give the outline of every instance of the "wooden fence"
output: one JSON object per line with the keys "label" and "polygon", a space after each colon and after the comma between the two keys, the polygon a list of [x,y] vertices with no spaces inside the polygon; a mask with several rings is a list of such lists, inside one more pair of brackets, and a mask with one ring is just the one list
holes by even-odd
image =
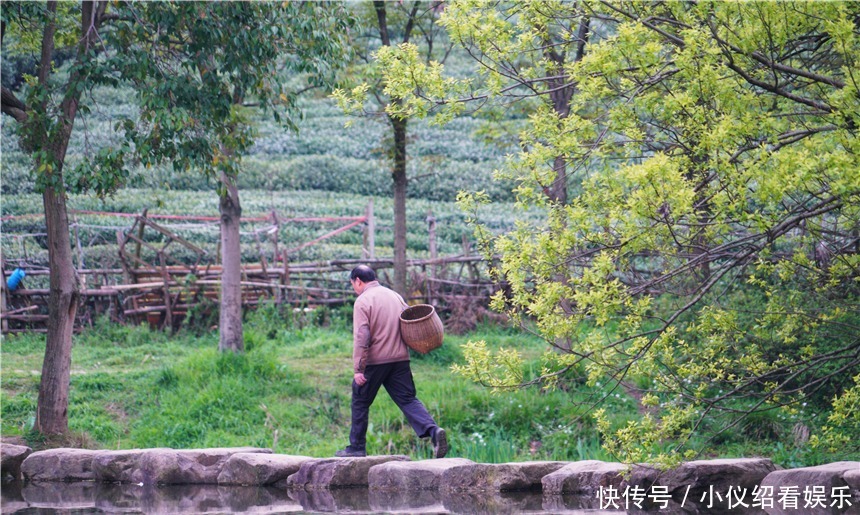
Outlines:
{"label": "wooden fence", "polygon": [[[106,315],[119,322],[139,323],[145,321],[153,327],[178,329],[191,311],[216,310],[221,281],[220,256],[214,256],[161,224],[161,220],[217,221],[218,217],[192,217],[172,215],[149,216],[146,211],[138,215],[122,214],[134,221],[129,228],[116,232],[121,268],[77,269],[83,286],[76,324],[78,329],[91,323],[96,317]],[[394,261],[375,257],[375,225],[371,203],[363,216],[326,218],[284,218],[273,212],[267,217],[244,218],[242,222],[257,222],[277,226],[288,223],[323,222],[341,225],[311,240],[289,247],[278,241],[276,231],[255,231],[255,235],[265,232],[275,236],[265,243],[257,236],[258,262],[242,264],[242,304],[249,308],[264,302],[308,307],[344,305],[354,298],[346,273],[358,264],[367,264],[376,269],[383,281],[388,281]],[[409,260],[409,301],[433,303],[441,313],[451,315],[455,326],[486,304],[498,287],[487,279],[486,264],[482,258],[471,253],[468,242],[464,240],[462,254],[440,258],[436,253],[435,220],[430,215],[427,219],[430,259]],[[44,332],[47,319],[48,288],[8,290],[5,280],[12,272],[3,267],[1,305],[2,332]],[[363,230],[362,256],[358,258],[299,263],[290,263],[291,255],[343,232],[357,229]],[[28,276],[48,275],[49,270],[27,270]]]}

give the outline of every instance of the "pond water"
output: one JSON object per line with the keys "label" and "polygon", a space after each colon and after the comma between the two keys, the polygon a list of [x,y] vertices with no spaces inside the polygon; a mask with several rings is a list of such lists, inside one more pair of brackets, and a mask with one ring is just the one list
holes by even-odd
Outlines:
{"label": "pond water", "polygon": [[[623,513],[623,510],[600,510],[599,500],[593,497],[546,495],[536,492],[494,493],[443,493],[432,491],[402,492],[382,492],[363,489],[347,489],[310,491],[255,487],[228,487],[212,485],[146,486],[87,482],[67,483],[32,483],[11,482],[2,484],[0,510],[4,514],[88,514],[107,513],[186,514],[246,513],[261,514],[290,513],[452,513],[475,514],[564,513]],[[670,506],[663,509],[654,508],[650,513],[669,514],[709,513],[694,506]],[[731,513],[765,513],[759,510],[732,510]]]}

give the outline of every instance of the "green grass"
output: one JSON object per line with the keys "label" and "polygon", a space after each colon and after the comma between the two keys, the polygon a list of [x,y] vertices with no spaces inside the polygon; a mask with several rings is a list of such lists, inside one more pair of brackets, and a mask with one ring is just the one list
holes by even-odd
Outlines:
{"label": "green grass", "polygon": [[[105,449],[160,447],[185,448],[252,445],[273,448],[276,452],[326,457],[347,443],[350,417],[351,339],[349,310],[333,310],[310,316],[301,312],[279,313],[276,307],[268,306],[248,315],[245,337],[247,352],[241,356],[217,352],[217,334],[194,335],[187,331],[173,336],[140,327],[123,327],[103,320],[74,339],[70,412],[70,430],[87,436],[85,440]],[[576,427],[569,424],[579,414],[564,392],[523,391],[499,396],[452,374],[448,366],[462,357],[459,346],[474,337],[508,345],[514,342],[536,354],[543,348],[540,341],[521,333],[485,326],[472,335],[447,337],[443,348],[427,356],[414,356],[413,367],[419,397],[450,436],[451,454],[485,462],[549,459],[606,458],[587,418]],[[39,444],[29,431],[35,415],[38,379],[44,345],[42,335],[23,335],[6,337],[2,347],[2,435],[21,435]],[[371,411],[368,445],[370,453],[401,453],[425,459],[432,453],[429,443],[417,439],[400,411],[385,393],[380,394]]]}
{"label": "green grass", "polygon": [[[238,355],[217,352],[217,333],[196,334],[189,330],[172,335],[143,327],[120,326],[103,319],[74,338],[69,420],[78,445],[111,449],[162,447],[190,448],[252,445],[271,448],[279,453],[326,457],[347,444],[350,419],[351,344],[351,310],[347,308],[305,311],[266,305],[246,315],[245,332],[246,353]],[[419,397],[450,437],[451,455],[489,463],[532,460],[616,460],[604,450],[587,408],[596,398],[609,393],[605,386],[568,381],[555,391],[534,388],[497,394],[451,373],[449,365],[462,361],[461,345],[470,340],[486,340],[491,348],[515,347],[523,353],[527,367],[538,369],[546,343],[528,333],[484,324],[468,335],[447,335],[444,347],[426,356],[413,355],[412,366]],[[7,336],[2,343],[2,436],[23,436],[34,447],[52,445],[30,431],[34,421],[41,363],[44,351],[44,335]],[[792,441],[791,432],[796,422],[814,424],[815,412],[788,421],[775,412],[723,433],[720,440],[695,445],[706,450],[702,457],[767,456],[786,467],[819,464],[833,457]],[[372,406],[367,449],[374,454],[406,454],[417,460],[431,457],[430,443],[417,439],[400,411],[383,391]],[[635,401],[619,390],[609,395],[603,404],[616,428],[639,416]]]}

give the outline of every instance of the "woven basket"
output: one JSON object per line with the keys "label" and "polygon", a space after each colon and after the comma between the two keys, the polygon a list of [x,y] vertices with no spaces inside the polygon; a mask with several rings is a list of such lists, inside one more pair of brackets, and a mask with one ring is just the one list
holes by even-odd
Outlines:
{"label": "woven basket", "polygon": [[405,309],[400,316],[401,337],[408,347],[420,353],[425,354],[441,346],[443,341],[444,329],[441,321],[433,306],[426,304],[419,304]]}

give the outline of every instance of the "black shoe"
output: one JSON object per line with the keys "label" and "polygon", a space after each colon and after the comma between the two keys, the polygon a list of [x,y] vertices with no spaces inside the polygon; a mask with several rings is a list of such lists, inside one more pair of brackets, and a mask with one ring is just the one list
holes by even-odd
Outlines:
{"label": "black shoe", "polygon": [[349,446],[344,449],[339,450],[335,453],[335,457],[367,457],[366,450],[358,450]]}
{"label": "black shoe", "polygon": [[445,430],[437,427],[432,439],[433,443],[434,454],[434,458],[443,458],[447,454],[448,450],[448,445]]}

